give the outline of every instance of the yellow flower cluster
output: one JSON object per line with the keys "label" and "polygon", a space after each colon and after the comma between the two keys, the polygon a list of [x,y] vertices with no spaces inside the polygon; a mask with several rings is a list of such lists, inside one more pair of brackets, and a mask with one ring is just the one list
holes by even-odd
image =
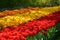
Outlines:
{"label": "yellow flower cluster", "polygon": [[57,9],[60,7],[44,7],[46,8],[42,8],[38,10],[31,10],[31,12],[26,12],[22,14],[17,13],[17,14],[10,16],[8,15],[4,17],[0,18],[0,26],[7,27],[8,27],[21,24],[22,23],[24,23],[30,21],[34,19],[39,19],[37,18],[43,17],[52,13],[59,10]]}

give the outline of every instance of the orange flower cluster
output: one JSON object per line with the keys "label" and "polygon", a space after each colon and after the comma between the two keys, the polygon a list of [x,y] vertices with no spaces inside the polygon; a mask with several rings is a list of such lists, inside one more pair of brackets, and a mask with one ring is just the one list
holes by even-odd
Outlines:
{"label": "orange flower cluster", "polygon": [[24,8],[17,10],[6,10],[2,12],[0,12],[0,17],[6,16],[9,15],[13,15],[19,13],[20,14],[21,13],[25,13],[29,12],[29,13],[33,11],[34,10],[35,11],[39,11],[39,10],[43,12],[44,11],[50,12],[54,12],[60,10],[60,6],[56,6],[54,7],[50,7],[40,8],[38,7],[34,8],[28,7],[30,8]]}
{"label": "orange flower cluster", "polygon": [[9,15],[13,15],[19,13],[19,14],[24,13],[31,12],[33,10],[39,10],[39,8],[38,7],[34,8],[30,8],[32,7],[28,8],[24,8],[17,10],[6,10],[2,12],[0,12],[0,17],[3,17]]}

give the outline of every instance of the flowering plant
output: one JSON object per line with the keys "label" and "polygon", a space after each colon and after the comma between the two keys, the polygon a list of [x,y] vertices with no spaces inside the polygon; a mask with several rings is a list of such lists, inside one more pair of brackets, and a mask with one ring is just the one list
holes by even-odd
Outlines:
{"label": "flowering plant", "polygon": [[[20,13],[19,10],[14,10],[14,11],[4,11],[0,13],[0,26],[1,26],[2,30],[0,31],[0,40],[36,40],[37,39],[37,40],[49,40],[49,39],[52,40],[52,39],[49,38],[53,35],[52,33],[55,33],[56,32],[56,28],[57,26],[55,26],[57,23],[60,22],[60,19],[59,18],[60,18],[60,10],[59,10],[60,9],[60,6],[57,6],[57,7],[46,7],[46,8],[41,8],[41,9],[37,8],[35,9],[35,8],[32,8],[30,9],[30,8],[29,9],[26,8],[26,9],[24,9],[24,11],[21,12],[22,9],[20,10]],[[5,12],[6,14],[4,14]],[[51,35],[49,35],[50,33]],[[52,10],[52,9],[54,9]],[[9,12],[11,12],[9,13]],[[1,14],[1,13],[3,13]],[[26,11],[25,10],[26,10]],[[27,11],[28,10],[28,11]]]}

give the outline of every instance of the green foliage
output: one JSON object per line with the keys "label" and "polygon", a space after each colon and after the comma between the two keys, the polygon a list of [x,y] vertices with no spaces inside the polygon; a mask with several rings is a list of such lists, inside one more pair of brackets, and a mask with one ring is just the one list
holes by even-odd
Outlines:
{"label": "green foliage", "polygon": [[57,4],[60,5],[60,0],[57,0]]}
{"label": "green foliage", "polygon": [[[21,2],[20,0],[20,4],[23,6],[53,6],[58,5],[57,1],[59,0],[22,0]],[[19,4],[19,2],[17,1],[16,2],[18,6]]]}
{"label": "green foliage", "polygon": [[36,2],[32,1],[33,4],[31,5],[38,6],[52,6],[54,1],[52,0],[36,0],[34,1]]}
{"label": "green foliage", "polygon": [[56,27],[56,31],[55,40],[60,40],[60,23],[58,23]]}
{"label": "green foliage", "polygon": [[7,2],[9,1],[7,0],[0,0],[0,8],[8,6]]}
{"label": "green foliage", "polygon": [[4,8],[5,7],[10,8],[8,7],[13,8],[17,8],[22,6],[26,7],[33,6],[51,6],[60,5],[60,0],[0,0],[0,8]]}

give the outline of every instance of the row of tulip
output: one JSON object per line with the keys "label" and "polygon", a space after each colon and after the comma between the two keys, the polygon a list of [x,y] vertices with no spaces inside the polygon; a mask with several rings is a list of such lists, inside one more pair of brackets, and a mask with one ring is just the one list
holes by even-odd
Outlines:
{"label": "row of tulip", "polygon": [[6,16],[9,15],[13,15],[19,13],[17,14],[25,13],[30,12],[28,13],[33,13],[33,11],[37,12],[38,11],[42,11],[40,13],[44,11],[45,13],[50,12],[52,13],[53,12],[60,10],[60,6],[55,6],[53,7],[47,7],[41,8],[37,7],[33,8],[32,7],[19,9],[20,10],[6,10],[2,12],[0,12],[0,17]]}

